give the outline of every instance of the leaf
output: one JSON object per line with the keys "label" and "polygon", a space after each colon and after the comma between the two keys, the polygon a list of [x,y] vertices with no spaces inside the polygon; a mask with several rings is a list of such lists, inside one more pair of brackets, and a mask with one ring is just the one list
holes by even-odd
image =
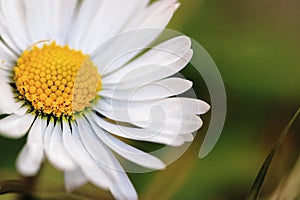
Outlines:
{"label": "leaf", "polygon": [[298,160],[295,165],[291,172],[286,179],[283,179],[275,191],[269,199],[271,200],[284,199],[300,199],[300,157],[299,155]]}
{"label": "leaf", "polygon": [[276,153],[281,145],[283,141],[290,129],[293,124],[296,120],[300,113],[300,106],[294,115],[291,119],[286,127],[283,131],[275,144],[268,155],[263,164],[251,188],[248,197],[245,199],[250,200],[258,200],[258,199],[260,195],[265,178],[273,158]]}

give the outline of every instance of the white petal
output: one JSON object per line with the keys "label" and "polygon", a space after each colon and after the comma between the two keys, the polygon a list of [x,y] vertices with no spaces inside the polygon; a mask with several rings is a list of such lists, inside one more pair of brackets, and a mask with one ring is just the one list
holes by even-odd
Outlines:
{"label": "white petal", "polygon": [[54,38],[57,42],[59,44],[69,44],[66,41],[68,34],[71,30],[71,26],[73,18],[74,15],[77,10],[76,9],[77,3],[78,5],[78,0],[52,0],[47,4],[50,4],[49,9],[50,16],[47,17],[49,17],[49,21],[52,22],[50,27],[52,31],[48,31],[51,33],[51,38]]}
{"label": "white petal", "polygon": [[15,114],[12,114],[0,120],[0,134],[11,138],[19,138],[25,135],[31,126],[34,120],[34,116],[31,114],[25,114],[24,116],[20,116]]}
{"label": "white petal", "polygon": [[177,9],[179,8],[181,4],[180,3],[176,3],[175,6],[175,10],[179,10]]}
{"label": "white petal", "polygon": [[203,101],[198,99],[188,98],[178,97],[174,97],[176,98],[168,98],[158,102],[151,105],[146,106],[145,109],[148,108],[147,111],[149,113],[154,106],[159,106],[164,109],[167,113],[169,113],[173,115],[176,114],[180,116],[193,114],[200,115],[206,113],[210,108],[210,107],[207,103]]}
{"label": "white petal", "polygon": [[50,39],[50,35],[48,34],[49,28],[46,26],[48,26],[50,22],[46,19],[46,17],[49,12],[48,13],[47,8],[48,6],[47,1],[41,0],[31,0],[29,1],[25,1],[24,8],[25,6],[25,19],[26,19],[29,36],[32,42],[36,42],[42,40]]}
{"label": "white petal", "polygon": [[[128,1],[118,0],[110,1],[112,0],[105,0],[101,1],[97,0],[87,0],[83,1],[75,21],[74,30],[74,34],[70,34],[70,42],[75,48],[79,48],[85,52],[90,53],[98,46],[109,38],[113,36],[122,31],[125,25],[135,16],[138,11],[143,10],[148,2],[148,0],[132,0]],[[90,23],[86,23],[87,20]]]}
{"label": "white petal", "polygon": [[178,117],[179,118],[173,118],[169,116],[165,115],[160,111],[159,110],[156,114],[155,111],[151,113],[151,116],[152,120],[147,122],[137,122],[136,124],[140,126],[141,127],[151,130],[155,132],[161,132],[167,134],[183,134],[192,133],[200,129],[203,123],[199,116],[192,115],[190,116],[182,116],[182,118]]}
{"label": "white petal", "polygon": [[140,112],[142,112],[147,116],[149,116],[149,119],[144,121],[136,121],[132,122],[137,126],[157,132],[162,132],[168,134],[182,134],[191,133],[199,129],[202,125],[202,120],[196,115],[203,114],[208,111],[209,105],[202,101],[197,99],[183,98],[168,98],[153,104],[147,105],[140,108]]}
{"label": "white petal", "polygon": [[192,82],[183,79],[177,78],[169,78],[167,79],[166,79],[154,82],[141,86],[137,86],[136,88],[121,90],[103,90],[99,93],[101,97],[102,96],[108,97],[114,99],[126,100],[137,101],[149,100],[160,99],[180,94],[188,90],[192,87]]}
{"label": "white petal", "polygon": [[110,156],[109,151],[104,143],[99,140],[94,133],[87,121],[83,119],[79,119],[81,120],[77,120],[78,124],[80,138],[82,139],[83,144],[89,153],[98,161],[99,165],[103,168],[112,168],[114,159],[113,161],[112,153]]}
{"label": "white petal", "polygon": [[[141,112],[146,116],[148,116],[148,120],[132,121],[137,126],[155,131],[158,131],[166,133],[173,133],[171,132],[181,133],[181,134],[194,132],[202,126],[202,122],[200,118],[195,116],[196,115],[203,114],[209,110],[209,105],[201,100],[188,98],[168,98],[152,104],[140,107],[139,110]],[[138,107],[135,112],[138,112]]]}
{"label": "white petal", "polygon": [[[117,36],[116,35],[112,35],[110,40],[105,41],[105,42],[91,54],[94,62],[95,62],[99,69],[99,74],[108,74],[118,69],[137,55],[142,51],[148,48],[150,43],[163,31],[163,29],[168,23],[172,16],[175,11],[175,3],[156,3],[161,6],[153,6],[153,5],[141,12],[141,14],[138,18],[138,22],[134,22],[132,26],[131,22],[127,24],[129,25],[123,29],[128,31]],[[150,28],[156,28],[154,29],[148,29]],[[129,31],[130,30],[136,30],[134,31]]]}
{"label": "white petal", "polygon": [[107,131],[116,135],[126,138],[137,140],[155,142],[164,144],[175,145],[183,144],[184,139],[177,136],[191,133],[199,129],[202,125],[201,119],[195,115],[203,114],[209,110],[209,105],[201,100],[186,98],[170,98],[152,103],[146,103],[133,107],[129,106],[127,107],[125,103],[120,104],[116,103],[109,103],[103,99],[103,100],[99,102],[95,108],[101,114],[111,119],[132,124],[142,128],[136,128],[121,124],[115,125],[96,116],[93,117],[95,122],[101,127]]}
{"label": "white petal", "polygon": [[[208,104],[203,101],[197,99],[187,98],[181,98],[169,98],[157,101],[142,101],[138,103],[130,100],[127,101],[111,100],[104,98],[99,101],[93,109],[108,118],[117,121],[131,123],[140,126],[139,122],[148,124],[151,123],[154,118],[155,110],[162,111],[161,113],[165,116],[174,119],[183,119],[183,117],[187,117],[206,113],[210,107]],[[148,125],[140,125],[144,127]]]}
{"label": "white petal", "polygon": [[72,128],[72,134],[69,125],[64,122],[63,123],[63,141],[66,148],[70,155],[77,164],[81,169],[83,173],[88,179],[90,181],[97,186],[102,188],[104,189],[108,189],[109,180],[108,178],[101,168],[96,164],[82,144],[81,140],[80,140],[77,128],[73,123]]}
{"label": "white petal", "polygon": [[105,171],[108,176],[110,180],[109,187],[113,195],[117,199],[126,199],[130,200],[133,199],[137,199],[137,194],[131,182],[124,171],[124,170],[114,156],[106,146],[106,145],[101,142],[97,137],[91,128],[90,125],[81,119],[78,121],[79,133],[83,143],[86,149],[97,162],[100,167]]}
{"label": "white petal", "polygon": [[144,10],[142,10],[138,13],[137,13],[135,18],[127,24],[127,26],[123,29],[128,30],[136,29],[149,28],[154,28],[152,27],[159,28],[165,28],[168,23],[176,10],[176,0],[162,0],[156,2],[152,4]]}
{"label": "white petal", "polygon": [[[103,75],[108,74],[118,69],[142,51],[149,47],[149,45],[153,39],[161,32],[160,28],[159,30],[150,30],[152,31],[144,30],[140,30],[132,32],[128,32],[121,34],[106,41],[94,51],[91,55],[92,60],[98,67],[98,72]],[[148,40],[153,38],[151,41]]]}
{"label": "white petal", "polygon": [[43,140],[44,142],[44,150],[47,157],[50,162],[50,163],[54,165],[53,161],[52,160],[51,161],[52,157],[50,157],[49,152],[50,152],[50,148],[49,148],[51,140],[52,134],[54,131],[54,129],[55,125],[53,120],[50,120],[48,125],[45,131]]}
{"label": "white petal", "polygon": [[[16,45],[14,40],[12,39],[11,34],[7,28],[7,26],[6,28],[0,14],[0,27],[1,37],[2,39],[7,45],[14,53],[19,55],[20,54],[22,53],[22,50]],[[1,14],[1,9],[0,12]]]}
{"label": "white petal", "polygon": [[[106,98],[105,100],[104,98],[100,100],[98,103],[94,108],[95,110],[103,115],[108,118],[121,122],[126,122],[143,121],[148,120],[148,116],[144,113],[139,111],[137,108],[132,108],[128,105],[124,106],[117,106],[117,103],[113,103],[119,101],[109,102],[110,101]],[[126,104],[121,104],[124,105]]]}
{"label": "white petal", "polygon": [[48,125],[45,130],[45,131],[43,138],[44,148],[46,155],[49,150],[49,146],[51,137],[54,127],[54,121],[52,120],[51,119]]}
{"label": "white petal", "polygon": [[[83,159],[80,161],[83,171],[89,180],[93,183],[98,186],[103,187],[103,183],[107,185],[116,199],[126,199],[130,200],[133,199],[137,199],[137,195],[131,183],[126,174],[118,163],[112,155],[108,155],[112,160],[113,164],[112,168],[108,168],[103,165],[104,164],[102,160],[99,160],[99,157],[94,156],[96,150],[97,154],[106,153],[108,152],[103,152],[93,149],[94,147],[89,146],[86,142],[84,137],[80,139],[77,131],[77,127],[72,123],[72,132],[73,136],[69,133],[63,135],[66,136],[66,141],[73,151],[74,150],[82,149],[77,153],[81,153],[88,154],[84,156],[85,160],[88,159],[87,161],[92,161],[85,163]],[[80,135],[80,137],[85,136],[89,137],[89,134],[93,134],[90,132],[86,132],[87,135]],[[81,141],[86,144],[83,147]],[[90,154],[92,149],[93,156]],[[92,140],[88,142],[93,142]],[[77,156],[76,154],[73,156]],[[107,155],[103,156],[106,157]]]}
{"label": "white petal", "polygon": [[120,89],[126,89],[147,84],[148,83],[162,79],[173,75],[178,72],[186,66],[192,57],[193,53],[193,50],[188,50],[183,56],[176,61],[168,65],[163,65],[156,61],[158,60],[153,58],[153,64],[145,62],[146,65],[140,64],[134,65],[130,64],[124,67],[108,76],[103,77],[102,82],[102,87],[105,89],[111,89],[115,90]]}
{"label": "white petal", "polygon": [[20,174],[21,174],[24,176],[32,176],[36,175],[40,167],[43,157],[43,150],[42,152],[40,146],[31,144],[26,144],[22,149],[18,156],[17,161],[17,168]]}
{"label": "white petal", "polygon": [[0,66],[1,66],[0,68],[11,70],[14,66],[14,62],[17,58],[15,54],[9,49],[8,48],[7,46],[3,44],[2,40],[0,43],[0,62],[1,62]]}
{"label": "white petal", "polygon": [[46,153],[50,163],[60,170],[65,171],[67,171],[75,169],[76,167],[75,163],[74,163],[69,154],[66,150],[63,143],[62,139],[62,135],[63,133],[60,127],[60,124],[56,124],[51,134],[50,139],[48,134],[47,136],[49,140],[46,149]]}
{"label": "white petal", "polygon": [[26,18],[27,22],[28,28],[29,33],[33,42],[37,42],[43,40],[51,39],[56,41],[57,43],[62,45],[65,44],[65,38],[69,29],[70,23],[77,4],[77,0],[50,0],[52,1],[44,0],[33,0],[29,1],[25,1]]}
{"label": "white petal", "polygon": [[9,46],[14,48],[14,50],[20,53],[25,49],[30,46],[30,42],[31,43],[27,34],[27,30],[25,27],[25,23],[26,25],[23,15],[24,15],[23,2],[24,1],[18,0],[12,0],[8,1],[4,0],[1,0],[0,3],[1,14],[0,17],[1,26],[0,24],[1,35],[6,42],[9,43]]}
{"label": "white petal", "polygon": [[138,198],[137,192],[135,191],[134,187],[129,179],[127,175],[124,171],[116,171],[117,179],[115,182],[114,181],[110,187],[111,192],[115,199],[120,200],[137,200]]}
{"label": "white petal", "polygon": [[180,58],[191,49],[191,40],[189,37],[185,36],[178,36],[161,43],[151,49],[140,57],[135,60],[131,63],[128,65],[130,66],[148,64],[152,64],[154,63],[163,65],[167,65],[172,63]]}
{"label": "white petal", "polygon": [[165,164],[162,161],[155,157],[149,154],[139,150],[115,138],[109,134],[101,128],[96,125],[91,116],[87,116],[95,132],[100,139],[108,146],[117,153],[123,157],[135,163],[148,168],[155,169],[161,169],[165,168]]}
{"label": "white petal", "polygon": [[183,134],[185,135],[181,135],[181,138],[182,136],[186,143],[187,142],[191,142],[195,139],[194,138],[193,134]]}
{"label": "white petal", "polygon": [[80,168],[77,168],[71,171],[66,171],[64,175],[65,187],[68,192],[71,192],[87,183],[88,180],[87,179]]}
{"label": "white petal", "polygon": [[0,93],[3,94],[0,99],[0,113],[5,114],[10,114],[15,113],[20,115],[24,114],[24,112],[20,112],[20,109],[22,105],[20,102],[17,102],[15,96],[14,98],[13,89],[9,84],[9,81],[7,77],[5,76],[7,76],[3,70],[0,70]]}
{"label": "white petal", "polygon": [[121,137],[140,141],[145,141],[176,146],[182,145],[184,141],[179,137],[177,137],[178,135],[165,134],[161,132],[158,132],[147,129],[131,127],[120,124],[114,124],[94,115],[90,115],[92,116],[95,123],[100,127],[104,129],[108,132]]}
{"label": "white petal", "polygon": [[33,124],[29,132],[26,143],[22,150],[17,159],[17,163],[16,163],[18,171],[23,175],[26,176],[32,176],[36,175],[40,167],[44,157],[43,146],[43,134],[46,127],[46,120],[43,120],[39,118],[37,118]]}

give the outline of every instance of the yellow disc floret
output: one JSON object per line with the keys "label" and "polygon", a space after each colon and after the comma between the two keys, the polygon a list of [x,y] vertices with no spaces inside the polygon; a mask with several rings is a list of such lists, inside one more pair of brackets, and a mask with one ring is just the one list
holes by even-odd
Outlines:
{"label": "yellow disc floret", "polygon": [[41,49],[35,46],[30,50],[25,50],[18,60],[14,70],[14,78],[17,89],[20,94],[19,98],[24,99],[31,103],[32,107],[37,111],[58,117],[62,116],[71,117],[77,112],[81,112],[86,108],[90,107],[91,102],[97,97],[97,93],[101,88],[101,77],[98,73],[97,68],[90,59],[89,55],[85,55],[80,51],[73,50],[66,46],[63,47],[51,42],[50,46],[45,44]]}

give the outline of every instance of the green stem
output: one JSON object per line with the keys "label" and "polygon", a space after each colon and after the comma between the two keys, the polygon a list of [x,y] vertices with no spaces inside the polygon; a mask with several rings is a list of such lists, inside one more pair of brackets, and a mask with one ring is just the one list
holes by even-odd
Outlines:
{"label": "green stem", "polygon": [[34,193],[36,184],[37,182],[37,176],[33,177],[23,177],[22,181],[24,186],[26,186],[28,190],[25,192],[20,193],[20,196],[19,194],[18,200],[32,200],[36,199],[31,195]]}
{"label": "green stem", "polygon": [[278,150],[287,134],[299,115],[300,115],[300,106],[294,115],[291,119],[288,124],[283,131],[275,144],[265,160],[253,184],[250,191],[248,197],[245,199],[250,200],[258,200],[258,199],[260,195],[265,178],[271,163],[274,156]]}
{"label": "green stem", "polygon": [[7,180],[5,181],[1,181],[0,184],[0,195],[10,193],[28,193],[30,187],[27,185],[22,182],[24,181],[14,180]]}
{"label": "green stem", "polygon": [[35,191],[36,186],[39,175],[41,173],[42,167],[41,168],[41,169],[37,175],[32,177],[23,177],[19,180],[11,180],[1,181],[0,184],[0,195],[10,193],[14,193],[18,194],[18,200],[31,200],[36,199],[32,197],[32,195]]}

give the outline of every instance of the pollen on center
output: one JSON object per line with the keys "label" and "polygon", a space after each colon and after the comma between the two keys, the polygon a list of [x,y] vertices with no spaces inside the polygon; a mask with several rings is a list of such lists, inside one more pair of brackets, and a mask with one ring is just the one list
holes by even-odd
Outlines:
{"label": "pollen on center", "polygon": [[84,55],[81,51],[72,50],[67,46],[59,46],[54,42],[49,45],[45,44],[41,49],[35,46],[30,50],[25,50],[18,60],[14,70],[14,79],[20,98],[28,101],[36,111],[41,112],[48,115],[71,117],[77,112],[80,112],[91,106],[91,102],[97,97],[97,93],[101,88],[101,77],[98,73],[97,67],[93,63],[88,55]]}

